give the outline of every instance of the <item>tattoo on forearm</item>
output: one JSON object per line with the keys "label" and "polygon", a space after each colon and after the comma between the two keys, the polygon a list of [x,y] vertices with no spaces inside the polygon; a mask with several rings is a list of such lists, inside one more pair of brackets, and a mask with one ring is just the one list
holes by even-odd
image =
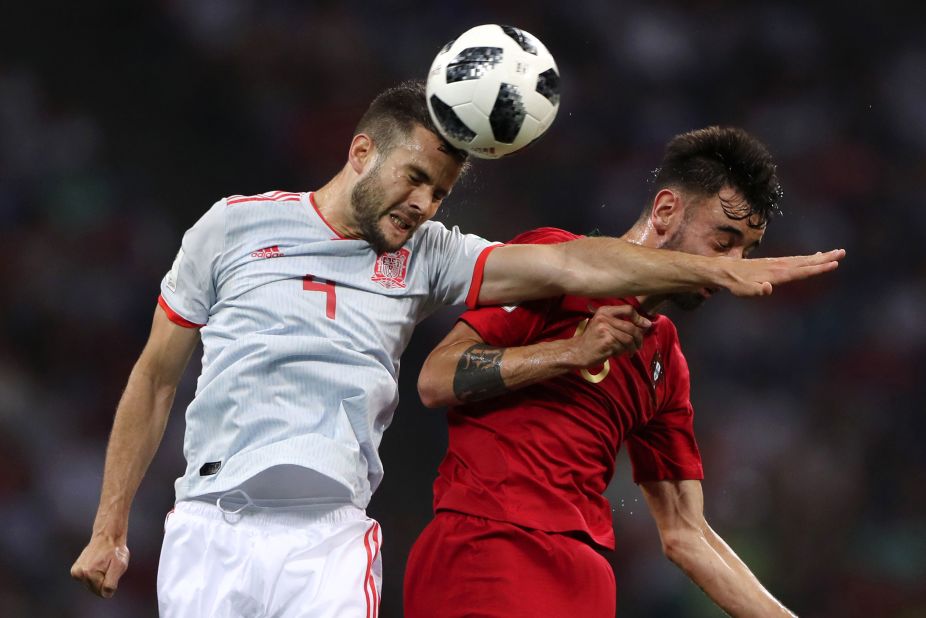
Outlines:
{"label": "tattoo on forearm", "polygon": [[454,377],[453,386],[455,396],[462,402],[471,402],[478,401],[499,395],[508,392],[501,375],[501,363],[504,349],[493,347],[483,344],[475,344],[464,351],[459,360]]}

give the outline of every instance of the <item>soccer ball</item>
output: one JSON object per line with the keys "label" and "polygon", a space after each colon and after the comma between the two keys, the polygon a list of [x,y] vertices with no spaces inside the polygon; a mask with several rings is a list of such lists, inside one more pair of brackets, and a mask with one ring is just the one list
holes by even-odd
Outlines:
{"label": "soccer ball", "polygon": [[444,46],[433,61],[426,84],[427,102],[431,116],[441,133],[452,145],[480,158],[494,159],[513,153],[539,138],[552,124],[559,106],[559,74],[554,59],[542,43],[530,34],[514,27],[489,24],[474,27]]}

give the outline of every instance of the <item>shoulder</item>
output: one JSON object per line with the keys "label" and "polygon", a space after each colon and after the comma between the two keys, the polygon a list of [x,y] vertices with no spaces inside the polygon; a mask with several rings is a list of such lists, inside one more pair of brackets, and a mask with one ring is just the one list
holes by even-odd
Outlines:
{"label": "shoulder", "polygon": [[479,247],[496,244],[476,234],[465,233],[457,226],[449,228],[439,221],[430,220],[423,223],[410,240],[410,248],[421,246],[428,246],[434,250],[442,250],[459,249],[472,246]]}
{"label": "shoulder", "polygon": [[232,206],[240,204],[251,204],[270,205],[278,203],[297,202],[301,202],[301,194],[292,192],[281,191],[277,190],[253,195],[232,195],[224,198],[227,206]]}
{"label": "shoulder", "polygon": [[420,228],[415,233],[412,237],[412,239],[424,239],[430,237],[437,237],[448,234],[458,233],[462,233],[456,226],[449,230],[442,222],[432,220],[428,220],[421,224]]}
{"label": "shoulder", "polygon": [[562,229],[551,227],[541,227],[520,234],[511,239],[508,244],[554,244],[571,241],[581,237],[581,236]]}
{"label": "shoulder", "polygon": [[663,357],[667,360],[667,370],[672,373],[688,375],[688,363],[681,346],[676,325],[667,317],[660,314],[653,319],[653,326],[658,342],[658,348]]}
{"label": "shoulder", "polygon": [[674,348],[680,349],[680,345],[677,328],[670,318],[662,314],[656,314],[649,317],[653,323],[652,330],[659,340],[661,348],[666,351],[670,351]]}
{"label": "shoulder", "polygon": [[677,340],[678,338],[677,328],[672,320],[663,314],[657,314],[650,317],[655,329],[664,337],[671,340]]}
{"label": "shoulder", "polygon": [[280,191],[270,191],[255,195],[234,195],[223,198],[220,203],[224,203],[225,216],[228,222],[228,232],[233,235],[245,233],[252,229],[279,228],[287,229],[306,220],[307,209],[311,208],[307,196],[299,193]]}

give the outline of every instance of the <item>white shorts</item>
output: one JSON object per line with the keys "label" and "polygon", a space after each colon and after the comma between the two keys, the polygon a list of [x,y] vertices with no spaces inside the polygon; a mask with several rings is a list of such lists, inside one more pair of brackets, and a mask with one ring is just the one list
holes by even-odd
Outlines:
{"label": "white shorts", "polygon": [[215,504],[192,500],[179,502],[167,519],[157,581],[159,613],[162,618],[289,618],[293,617],[374,618],[378,615],[382,579],[380,549],[382,539],[379,524],[355,506],[344,506],[325,509],[286,510],[248,509],[236,514],[223,513]]}

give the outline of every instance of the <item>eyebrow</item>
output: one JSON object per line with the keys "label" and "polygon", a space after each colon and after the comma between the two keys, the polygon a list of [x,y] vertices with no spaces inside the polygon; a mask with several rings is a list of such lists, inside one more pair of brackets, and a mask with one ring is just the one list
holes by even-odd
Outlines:
{"label": "eyebrow", "polygon": [[[419,175],[426,184],[435,185],[429,173],[415,163],[408,163],[407,166],[410,171],[417,175]],[[440,194],[444,198],[450,195],[450,190],[446,190],[435,186],[436,192]]]}
{"label": "eyebrow", "polygon": [[409,163],[408,168],[417,175],[421,177],[425,183],[430,184],[434,184],[429,174],[424,169],[417,165],[413,163]]}
{"label": "eyebrow", "polygon": [[723,232],[730,233],[740,239],[744,239],[744,235],[742,231],[730,225],[718,225],[714,228],[718,231]]}
{"label": "eyebrow", "polygon": [[[735,236],[738,240],[742,241],[745,236],[741,230],[731,225],[717,225],[714,230],[729,233]],[[746,249],[750,251],[760,246],[762,240],[761,238],[750,244]]]}

